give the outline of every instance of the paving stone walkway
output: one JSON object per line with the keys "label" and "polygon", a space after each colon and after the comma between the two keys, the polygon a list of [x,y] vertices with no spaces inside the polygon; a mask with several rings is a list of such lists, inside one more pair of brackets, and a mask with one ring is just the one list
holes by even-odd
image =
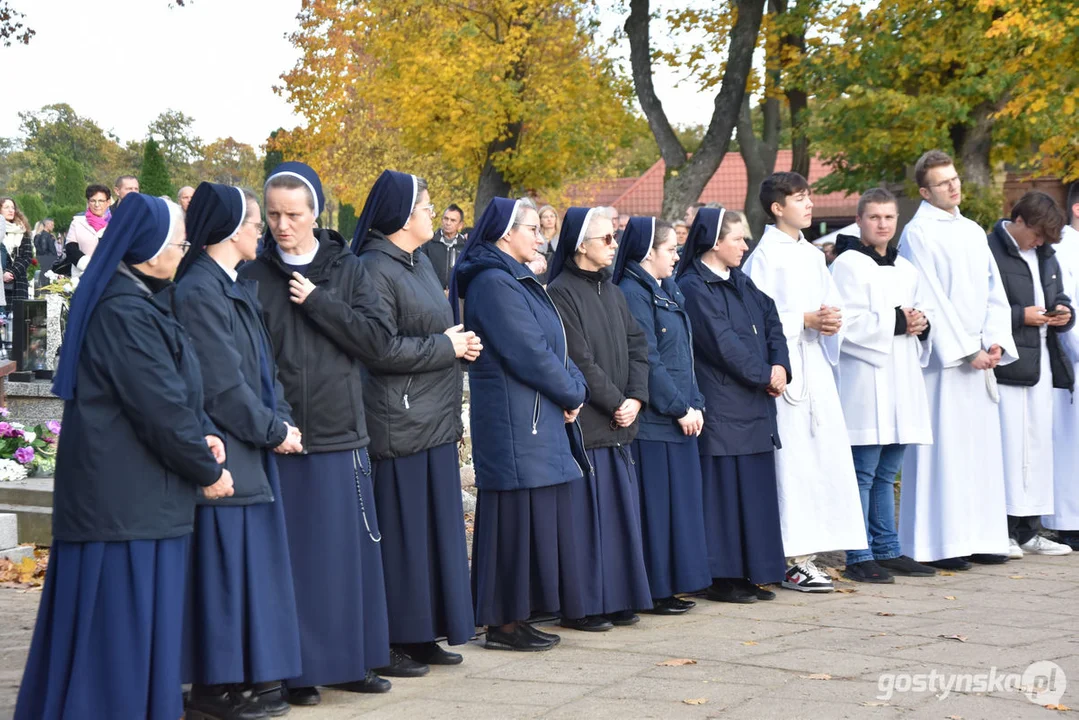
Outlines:
{"label": "paving stone walkway", "polygon": [[[776,601],[741,606],[701,601],[688,615],[672,618],[643,615],[640,624],[595,635],[562,631],[563,643],[551,652],[532,654],[485,651],[475,641],[462,649],[466,663],[454,668],[434,668],[426,678],[394,681],[393,692],[378,697],[326,690],[319,708],[293,708],[289,720],[343,720],[349,718],[562,718],[591,720],[645,718],[884,718],[995,719],[1050,718],[1064,713],[1033,704],[1024,692],[999,687],[1007,674],[1022,675],[1031,663],[1051,660],[1060,668],[1051,680],[1056,688],[1065,677],[1073,683],[1059,700],[1043,697],[1044,702],[1079,707],[1079,555],[1056,558],[1030,557],[1001,566],[976,566],[972,571],[923,579],[898,579],[894,585],[838,585],[844,592],[813,596],[780,590]],[[0,589],[0,718],[10,718],[40,593]],[[945,694],[940,683],[986,680],[992,672],[999,686],[980,693],[976,685]],[[935,683],[936,693],[909,691],[919,681]],[[692,659],[696,664],[664,666],[671,659]],[[885,696],[888,687],[906,691]]]}

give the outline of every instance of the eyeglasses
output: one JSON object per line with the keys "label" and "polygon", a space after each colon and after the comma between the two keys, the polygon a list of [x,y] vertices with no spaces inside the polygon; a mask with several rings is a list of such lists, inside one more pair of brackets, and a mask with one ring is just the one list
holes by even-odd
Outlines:
{"label": "eyeglasses", "polygon": [[174,246],[180,247],[183,254],[187,253],[191,247],[191,243],[186,241],[179,243],[168,243]]}
{"label": "eyeglasses", "polygon": [[109,203],[109,199],[92,199],[87,202],[91,205],[104,205]]}
{"label": "eyeglasses", "polygon": [[417,206],[413,209],[413,213],[421,210],[426,212],[433,218],[435,215],[435,208],[434,204],[426,204],[428,205]]}
{"label": "eyeglasses", "polygon": [[959,185],[961,184],[961,180],[959,176],[953,176],[953,177],[930,186],[931,188],[941,190],[949,188],[954,184]]}
{"label": "eyeglasses", "polygon": [[516,227],[524,228],[533,235],[538,237],[540,233],[538,225],[524,224],[517,223],[515,226]]}
{"label": "eyeglasses", "polygon": [[610,246],[615,243],[615,236],[609,233],[603,236],[597,236],[585,238],[586,241],[595,240],[602,240],[605,246]]}
{"label": "eyeglasses", "polygon": [[264,222],[259,221],[257,222],[245,222],[244,225],[250,225],[255,226],[259,234],[262,234],[265,230],[266,226]]}

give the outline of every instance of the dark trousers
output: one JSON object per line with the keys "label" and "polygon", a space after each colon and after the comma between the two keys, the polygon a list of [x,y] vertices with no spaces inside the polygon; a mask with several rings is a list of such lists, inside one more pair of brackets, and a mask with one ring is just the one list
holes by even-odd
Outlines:
{"label": "dark trousers", "polygon": [[1032,539],[1041,530],[1040,520],[1039,516],[1027,516],[1023,517],[1010,515],[1007,517],[1009,536],[1015,539],[1020,546]]}

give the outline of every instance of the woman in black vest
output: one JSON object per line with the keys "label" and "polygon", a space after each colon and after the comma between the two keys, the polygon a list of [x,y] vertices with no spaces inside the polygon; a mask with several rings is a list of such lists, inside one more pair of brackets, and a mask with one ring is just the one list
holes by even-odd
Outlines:
{"label": "woman in black vest", "polygon": [[565,323],[569,354],[586,379],[590,397],[579,415],[592,472],[586,473],[587,482],[575,484],[578,542],[584,565],[594,568],[591,586],[585,591],[591,608],[586,617],[562,617],[563,627],[588,631],[609,630],[613,624],[628,625],[639,621],[634,610],[653,606],[643,557],[637,469],[629,449],[637,433],[638,414],[648,400],[648,347],[646,337],[629,311],[621,290],[611,282],[606,269],[613,263],[617,247],[612,219],[599,209],[571,208],[565,216],[558,245],[548,273],[548,290]]}
{"label": "woman in black vest", "polygon": [[379,674],[411,678],[428,673],[428,664],[451,665],[460,663],[463,656],[442,649],[436,641],[443,636],[451,646],[465,644],[474,633],[457,444],[463,435],[462,410],[463,375],[459,360],[475,361],[482,347],[474,334],[454,325],[452,311],[429,259],[419,248],[431,239],[433,211],[425,181],[414,176],[387,170],[374,183],[358,222],[353,247],[377,299],[368,312],[388,326],[393,337],[387,354],[367,364],[364,392],[374,471],[374,488],[379,520],[390,628],[391,662]]}
{"label": "woman in black vest", "polygon": [[183,714],[180,674],[182,625],[188,548],[199,488],[208,500],[232,495],[232,474],[219,464],[226,459],[222,439],[203,410],[202,382],[198,361],[184,330],[170,313],[169,282],[185,250],[183,217],[178,205],[135,193],[118,210],[74,297],[53,392],[65,400],[63,440],[59,445],[55,478],[52,555],[15,714],[17,720],[57,720],[74,717],[176,719]]}
{"label": "woman in black vest", "polygon": [[[232,498],[201,502],[196,515],[185,629],[185,681],[194,683],[186,712],[189,720],[236,718],[241,720],[289,711],[280,693],[280,680],[301,674],[298,623],[287,539],[274,449],[283,454],[303,451],[298,430],[291,424],[290,409],[280,396],[272,350],[253,283],[237,278],[236,268],[241,262],[254,260],[262,223],[257,197],[240,189],[218,184],[200,183],[185,214],[191,248],[177,272],[176,312],[192,339],[202,367],[206,412],[223,434],[236,489]],[[240,689],[251,690],[253,703]]]}

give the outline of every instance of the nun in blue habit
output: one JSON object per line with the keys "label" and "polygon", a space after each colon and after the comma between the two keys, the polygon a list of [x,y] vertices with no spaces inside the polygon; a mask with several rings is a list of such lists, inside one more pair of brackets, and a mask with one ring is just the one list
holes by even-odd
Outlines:
{"label": "nun in blue habit", "polygon": [[234,479],[234,496],[216,501],[201,500],[197,509],[186,607],[184,669],[185,681],[193,683],[187,710],[187,718],[250,718],[251,704],[274,716],[289,710],[281,695],[281,680],[301,675],[299,632],[285,521],[274,449],[284,454],[303,451],[280,385],[276,380],[276,366],[253,282],[237,278],[236,268],[241,262],[255,260],[262,222],[257,197],[238,188],[204,182],[197,187],[185,217],[191,249],[177,270],[176,315],[188,331],[202,368],[206,412],[225,438],[228,468]]}
{"label": "nun in blue habit", "polygon": [[538,212],[530,200],[493,199],[481,216],[459,258],[448,289],[455,320],[459,317],[458,299],[464,299],[464,326],[484,339],[484,351],[469,365],[471,438],[478,493],[472,556],[472,582],[476,624],[487,626],[486,649],[537,652],[553,648],[561,638],[533,627],[527,620],[534,614],[560,613],[576,618],[587,614],[583,587],[594,567],[580,565],[573,511],[573,486],[585,486],[583,467],[587,464],[577,416],[588,395],[583,376],[568,355],[564,328],[556,307],[526,263],[534,258],[540,243]]}
{"label": "nun in blue habit", "polygon": [[706,596],[715,601],[745,603],[774,599],[775,593],[758,585],[783,581],[786,570],[781,534],[774,451],[780,447],[775,403],[791,376],[787,345],[774,301],[757,287],[738,267],[747,249],[744,224],[739,216],[720,209],[701,208],[696,216],[675,274],[692,324],[696,376],[707,407],[699,443],[703,481],[703,503],[710,571],[713,579]]}
{"label": "nun in blue habit", "polygon": [[320,181],[313,169],[302,163],[287,161],[271,172],[263,191],[268,230],[260,257],[240,268],[240,279],[257,281],[258,298],[273,347],[273,357],[294,424],[302,434],[302,453],[278,454],[277,461],[299,622],[302,675],[286,679],[288,703],[314,706],[321,698],[316,686],[331,685],[354,692],[387,692],[391,684],[372,671],[389,663],[389,642],[382,560],[363,396],[363,365],[387,354],[392,336],[384,323],[364,313],[376,301],[362,266],[339,233],[317,227],[316,220],[325,203]]}
{"label": "nun in blue habit", "polygon": [[697,386],[693,364],[692,332],[680,289],[670,281],[678,258],[674,227],[651,218],[631,217],[620,240],[612,277],[624,294],[628,308],[647,338],[649,363],[648,406],[640,413],[639,431],[631,447],[640,476],[640,506],[644,554],[655,614],[681,614],[696,604],[673,595],[701,590],[711,583],[705,540],[704,516],[701,507],[701,473],[697,439],[703,426],[704,399]]}
{"label": "nun in blue habit", "polygon": [[377,672],[394,677],[414,677],[428,673],[430,664],[453,665],[462,662],[462,655],[446,651],[436,641],[445,637],[449,645],[464,645],[475,633],[473,618],[457,445],[463,436],[462,406],[463,378],[461,360],[474,361],[483,348],[475,334],[454,326],[453,314],[428,256],[418,249],[433,237],[433,208],[425,180],[386,169],[374,183],[360,217],[352,246],[376,298],[376,305],[367,310],[390,328],[392,339],[387,354],[367,363],[363,391],[374,473],[374,492],[379,522],[389,621],[391,661]]}
{"label": "nun in blue habit", "polygon": [[564,219],[557,248],[548,271],[548,290],[565,323],[569,354],[586,379],[590,394],[580,416],[591,472],[574,489],[574,511],[581,565],[592,567],[591,583],[586,587],[587,616],[562,615],[562,626],[576,630],[599,631],[638,622],[635,609],[652,609],[653,603],[643,556],[638,470],[630,449],[639,429],[638,415],[648,401],[648,345],[646,336],[630,313],[623,292],[611,282],[608,268],[614,263],[617,245],[610,215],[598,209],[569,208]]}
{"label": "nun in blue habit", "polygon": [[15,713],[17,720],[55,720],[77,717],[175,719],[183,714],[181,687],[181,644],[188,549],[199,488],[210,499],[231,494],[232,474],[218,462],[225,459],[222,438],[205,413],[199,361],[182,326],[173,318],[170,306],[171,278],[185,251],[183,214],[177,205],[133,192],[116,212],[74,295],[53,392],[65,401],[63,442],[59,445],[55,478],[51,558]]}

